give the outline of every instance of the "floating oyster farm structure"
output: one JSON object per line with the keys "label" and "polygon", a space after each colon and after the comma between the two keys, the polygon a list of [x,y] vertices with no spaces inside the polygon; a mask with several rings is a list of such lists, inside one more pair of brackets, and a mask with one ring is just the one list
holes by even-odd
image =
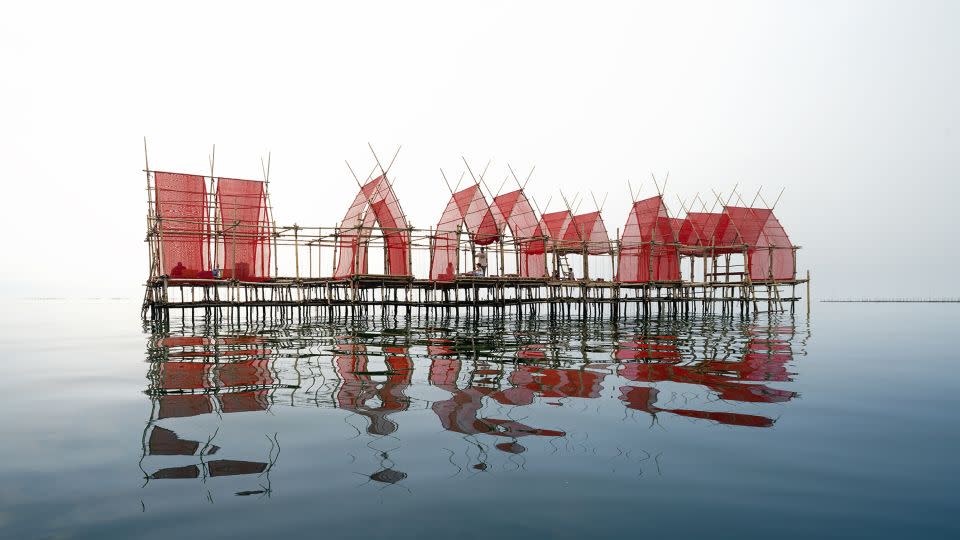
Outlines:
{"label": "floating oyster farm structure", "polygon": [[563,209],[542,213],[525,191],[526,184],[510,170],[515,190],[495,194],[469,167],[456,186],[443,177],[449,198],[434,228],[413,228],[396,195],[389,174],[393,161],[386,165],[374,154],[376,164],[364,180],[349,169],[357,184],[357,194],[335,226],[284,225],[276,223],[269,190],[269,159],[261,181],[214,176],[212,154],[210,175],[159,171],[146,168],[148,210],[146,241],[150,258],[143,306],[144,319],[168,319],[171,310],[200,311],[212,316],[252,320],[286,316],[307,318],[382,315],[436,317],[515,312],[520,315],[621,317],[666,314],[714,313],[747,316],[762,312],[795,311],[798,285],[805,284],[809,310],[809,274],[797,276],[797,250],[771,208],[746,204],[734,189],[728,197],[715,194],[711,207],[697,196],[702,211],[684,209],[684,217],[672,217],[659,184],[656,195],[640,199],[630,186],[632,205],[625,219],[618,217],[612,233],[599,204],[583,214],[565,196]]}

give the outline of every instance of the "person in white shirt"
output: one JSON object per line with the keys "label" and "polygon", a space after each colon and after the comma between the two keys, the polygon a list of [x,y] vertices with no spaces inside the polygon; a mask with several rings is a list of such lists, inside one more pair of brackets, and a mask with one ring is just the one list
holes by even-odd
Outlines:
{"label": "person in white shirt", "polygon": [[486,255],[485,247],[481,247],[479,252],[476,257],[476,261],[477,273],[480,276],[486,276],[486,273],[488,264],[487,253]]}

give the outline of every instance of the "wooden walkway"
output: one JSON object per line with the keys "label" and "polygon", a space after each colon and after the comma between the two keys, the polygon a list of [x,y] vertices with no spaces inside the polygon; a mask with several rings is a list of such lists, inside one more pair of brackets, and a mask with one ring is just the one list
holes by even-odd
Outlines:
{"label": "wooden walkway", "polygon": [[748,315],[761,312],[784,311],[794,312],[797,300],[796,286],[806,284],[809,300],[809,280],[773,281],[740,280],[734,281],[624,283],[599,280],[565,280],[537,278],[461,276],[449,282],[380,275],[364,275],[346,279],[307,279],[279,278],[261,282],[248,282],[229,280],[181,280],[161,277],[147,283],[143,307],[144,318],[159,320],[168,319],[170,310],[202,310],[225,316],[248,317],[367,316],[377,311],[407,316],[456,315],[464,311],[502,313],[511,312],[554,315],[590,315],[614,318],[629,315],[712,313]]}

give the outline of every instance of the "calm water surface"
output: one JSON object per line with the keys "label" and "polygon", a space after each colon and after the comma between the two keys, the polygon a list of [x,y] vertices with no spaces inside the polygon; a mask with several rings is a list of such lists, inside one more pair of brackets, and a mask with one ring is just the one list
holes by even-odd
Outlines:
{"label": "calm water surface", "polygon": [[137,305],[126,301],[54,301],[8,302],[0,329],[2,458],[0,462],[0,537],[106,538],[245,537],[299,534],[330,537],[579,538],[651,534],[723,537],[958,537],[960,430],[955,305],[818,304],[812,317],[762,316],[752,320],[706,317],[620,321],[519,319],[307,322],[243,325],[176,318],[168,327],[143,327]]}

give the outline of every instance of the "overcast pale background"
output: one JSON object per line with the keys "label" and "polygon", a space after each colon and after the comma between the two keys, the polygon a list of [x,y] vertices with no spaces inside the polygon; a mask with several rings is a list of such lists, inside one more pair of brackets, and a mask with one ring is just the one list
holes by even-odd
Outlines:
{"label": "overcast pale background", "polygon": [[544,3],[345,3],[296,7],[262,3],[9,3],[0,14],[0,169],[3,175],[1,296],[139,297],[146,270],[143,135],[148,137],[152,168],[205,173],[211,144],[217,143],[217,175],[260,179],[260,157],[272,150],[271,195],[278,222],[329,226],[340,220],[356,189],[343,160],[369,167],[368,140],[385,155],[404,145],[394,171],[399,198],[415,227],[435,225],[448,196],[438,168],[460,174],[462,154],[480,165],[493,158],[490,177],[498,185],[509,163],[522,170],[537,165],[528,191],[542,203],[559,191],[610,193],[604,214],[609,228],[622,227],[629,204],[627,178],[652,195],[650,175],[670,173],[667,203],[679,214],[678,198],[739,185],[749,200],[761,184],[768,200],[787,187],[776,213],[801,250],[799,270],[813,269],[815,296],[960,296],[953,249],[959,174],[960,2]]}

